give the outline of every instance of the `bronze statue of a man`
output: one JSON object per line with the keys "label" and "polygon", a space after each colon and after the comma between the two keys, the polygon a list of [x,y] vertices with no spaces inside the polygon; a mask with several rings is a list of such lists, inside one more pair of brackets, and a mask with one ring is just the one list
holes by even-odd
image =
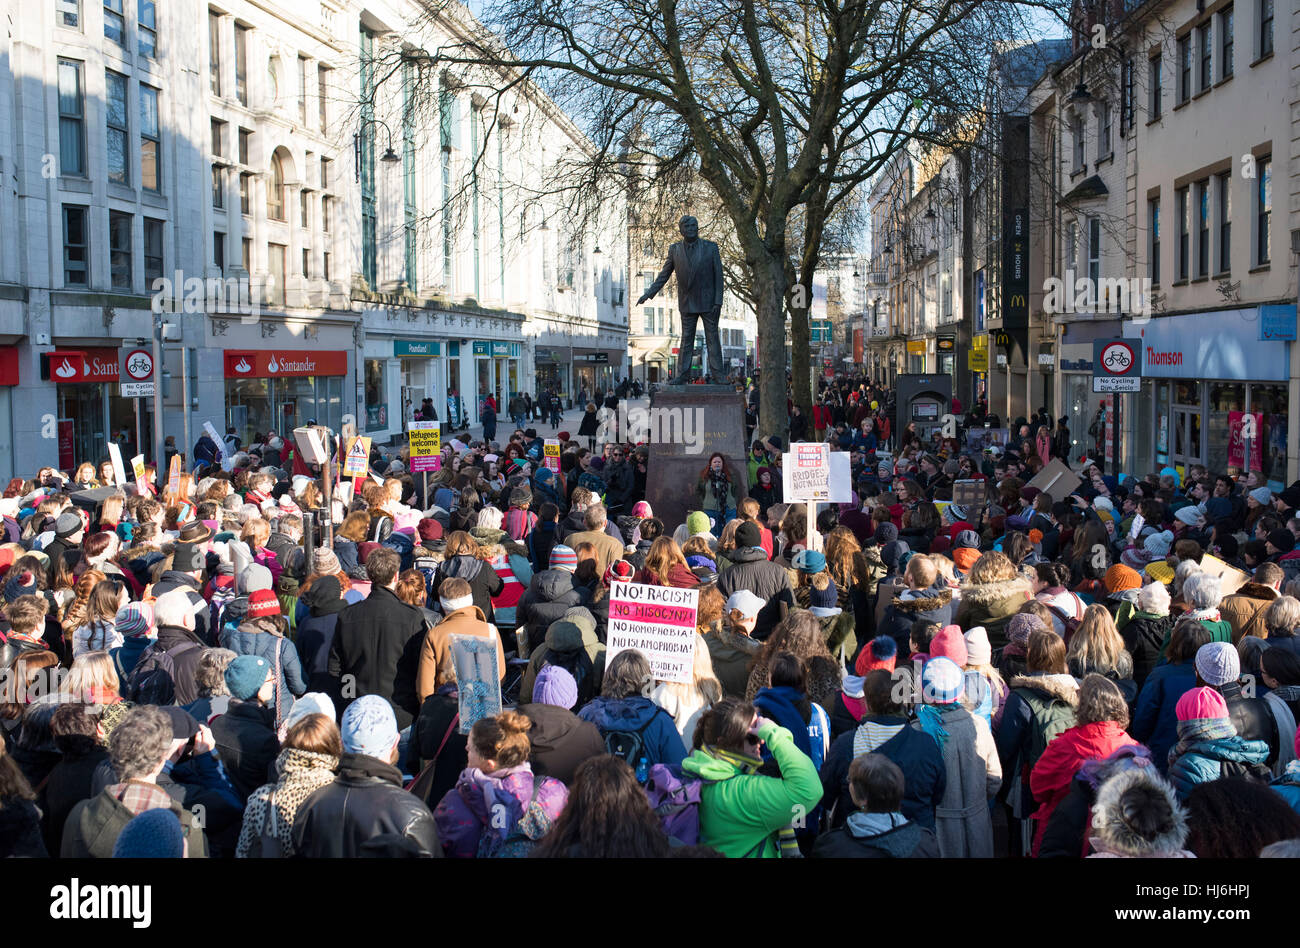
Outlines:
{"label": "bronze statue of a man", "polygon": [[654,282],[637,302],[638,307],[658,294],[672,274],[676,273],[679,309],[681,315],[682,331],[677,374],[667,383],[671,385],[685,384],[690,379],[694,353],[697,320],[702,319],[708,355],[709,374],[716,378],[724,377],[719,327],[724,285],[722,264],[718,245],[711,241],[699,239],[697,218],[686,214],[679,222],[679,230],[684,240],[670,245],[666,263]]}

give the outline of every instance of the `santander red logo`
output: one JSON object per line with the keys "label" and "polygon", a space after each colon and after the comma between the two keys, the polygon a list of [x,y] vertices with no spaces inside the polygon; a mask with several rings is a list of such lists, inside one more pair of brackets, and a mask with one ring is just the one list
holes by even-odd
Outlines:
{"label": "santander red logo", "polygon": [[253,368],[246,358],[242,357],[233,367],[236,372],[243,374],[250,372]]}

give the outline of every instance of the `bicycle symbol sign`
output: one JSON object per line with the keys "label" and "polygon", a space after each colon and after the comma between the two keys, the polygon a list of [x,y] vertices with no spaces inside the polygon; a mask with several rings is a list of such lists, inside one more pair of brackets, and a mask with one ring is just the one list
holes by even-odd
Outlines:
{"label": "bicycle symbol sign", "polygon": [[1092,389],[1094,393],[1140,392],[1142,374],[1140,340],[1120,339],[1099,339],[1094,341]]}
{"label": "bicycle symbol sign", "polygon": [[1117,342],[1110,345],[1103,350],[1102,357],[1102,362],[1108,372],[1112,374],[1124,374],[1133,365],[1134,359],[1132,351],[1127,344]]}
{"label": "bicycle symbol sign", "polygon": [[146,380],[153,374],[153,360],[151,354],[141,350],[131,354],[126,363],[127,374],[134,380]]}

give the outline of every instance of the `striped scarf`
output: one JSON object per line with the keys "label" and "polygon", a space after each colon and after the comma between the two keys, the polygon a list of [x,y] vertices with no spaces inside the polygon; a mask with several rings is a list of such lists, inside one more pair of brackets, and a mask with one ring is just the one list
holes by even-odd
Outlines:
{"label": "striped scarf", "polygon": [[[715,758],[728,762],[744,774],[752,774],[763,764],[762,760],[741,753],[710,746],[705,749]],[[778,850],[781,858],[802,858],[797,842],[793,822],[776,830],[778,838]],[[757,854],[761,855],[766,846],[766,838],[757,848]]]}
{"label": "striped scarf", "polygon": [[1222,718],[1192,719],[1179,721],[1177,725],[1178,741],[1174,747],[1169,750],[1168,759],[1170,763],[1190,750],[1197,744],[1224,739],[1236,736],[1237,732],[1229,716]]}

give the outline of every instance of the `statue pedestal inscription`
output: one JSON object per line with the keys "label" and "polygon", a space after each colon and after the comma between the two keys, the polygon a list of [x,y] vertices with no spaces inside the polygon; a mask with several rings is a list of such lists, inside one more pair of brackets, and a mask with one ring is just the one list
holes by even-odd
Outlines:
{"label": "statue pedestal inscription", "polygon": [[721,453],[726,459],[735,485],[737,502],[747,495],[748,473],[746,457],[744,395],[731,387],[715,385],[685,385],[659,389],[651,396],[649,417],[652,424],[648,445],[646,497],[656,517],[662,520],[670,534],[691,510],[699,509],[700,502],[695,490],[700,476],[713,452]]}

